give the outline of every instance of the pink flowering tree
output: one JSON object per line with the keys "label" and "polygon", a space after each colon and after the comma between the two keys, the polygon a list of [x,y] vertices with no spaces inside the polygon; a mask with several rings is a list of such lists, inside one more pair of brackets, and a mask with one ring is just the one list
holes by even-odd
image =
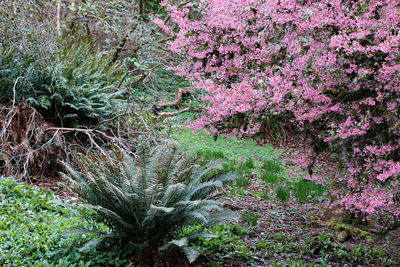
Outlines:
{"label": "pink flowering tree", "polygon": [[331,207],[359,214],[389,213],[398,219],[400,214],[400,147],[399,139],[400,129],[400,4],[397,0],[200,0],[177,6],[162,2],[168,8],[173,24],[166,25],[162,19],[154,20],[165,32],[173,37],[169,45],[170,50],[183,58],[183,62],[175,68],[176,73],[188,77],[195,87],[204,90],[204,115],[189,126],[195,131],[206,129],[213,134],[256,134],[263,130],[263,121],[270,116],[289,116],[304,134],[305,141],[313,148],[307,165],[312,165],[314,156],[327,149],[333,149],[340,154],[340,165],[336,177],[329,182],[333,184]]}

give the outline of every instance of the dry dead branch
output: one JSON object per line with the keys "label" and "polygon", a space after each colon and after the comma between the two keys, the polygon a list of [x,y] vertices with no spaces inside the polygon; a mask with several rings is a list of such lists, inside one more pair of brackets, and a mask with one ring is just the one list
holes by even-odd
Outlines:
{"label": "dry dead branch", "polygon": [[[0,107],[0,171],[7,176],[15,175],[22,176],[29,176],[28,173],[38,173],[47,163],[47,159],[48,151],[44,150],[43,146],[45,143],[43,137],[45,127],[47,126],[42,117],[34,108],[27,106],[13,106],[11,107]],[[54,140],[52,137],[50,140]]]}
{"label": "dry dead branch", "polygon": [[[59,160],[73,162],[71,155],[77,152],[84,153],[94,150],[106,155],[106,150],[112,145],[118,145],[134,157],[138,142],[149,145],[158,141],[155,132],[156,125],[152,125],[139,114],[131,110],[100,122],[94,128],[72,128],[58,127],[49,123],[31,106],[0,106],[0,176],[11,176],[18,180],[29,180],[33,177],[52,176],[57,176],[60,169]],[[136,123],[131,127],[132,121]],[[103,127],[105,123],[108,127]]]}
{"label": "dry dead branch", "polygon": [[189,87],[184,89],[179,89],[179,90],[173,102],[161,103],[157,104],[152,107],[153,111],[157,112],[168,107],[176,108],[182,100],[183,97],[186,96],[190,95],[191,92]]}

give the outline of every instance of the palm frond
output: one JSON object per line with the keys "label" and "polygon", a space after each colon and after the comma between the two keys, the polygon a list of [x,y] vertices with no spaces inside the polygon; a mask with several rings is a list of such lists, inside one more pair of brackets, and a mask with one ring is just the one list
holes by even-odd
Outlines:
{"label": "palm frond", "polygon": [[[98,212],[111,227],[112,231],[139,251],[144,248],[158,246],[164,242],[173,239],[161,250],[177,247],[181,248],[192,262],[198,254],[182,239],[177,241],[172,238],[184,227],[193,224],[207,224],[216,219],[215,212],[222,210],[222,203],[206,198],[214,193],[228,182],[237,178],[236,174],[230,173],[216,176],[214,171],[223,169],[223,161],[214,161],[201,168],[196,163],[196,158],[178,151],[172,142],[166,142],[150,151],[145,146],[141,146],[137,152],[138,157],[134,160],[122,150],[115,146],[106,157],[98,153],[93,153],[87,156],[77,156],[80,173],[69,165],[65,164],[68,175],[64,174],[73,184],[81,199],[90,207]],[[90,246],[102,243],[101,239],[90,242]]]}

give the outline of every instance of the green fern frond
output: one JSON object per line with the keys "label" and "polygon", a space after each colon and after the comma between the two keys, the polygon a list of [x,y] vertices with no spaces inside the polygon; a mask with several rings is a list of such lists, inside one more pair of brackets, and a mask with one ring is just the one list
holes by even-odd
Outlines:
{"label": "green fern frond", "polygon": [[[197,160],[192,156],[179,152],[172,142],[166,142],[151,151],[144,146],[140,147],[135,160],[129,156],[122,150],[115,146],[107,156],[97,153],[92,153],[86,156],[77,156],[80,172],[65,163],[69,175],[65,175],[72,183],[82,200],[88,202],[87,206],[97,211],[111,227],[112,231],[120,237],[124,243],[129,243],[139,251],[147,247],[156,248],[165,241],[170,240],[187,225],[194,224],[208,224],[211,218],[215,217],[214,213],[222,210],[222,203],[207,198],[226,183],[236,178],[236,174],[230,173],[217,176],[212,174],[217,170],[223,170],[223,165],[221,161],[211,162],[202,168],[196,164]],[[196,253],[190,249],[186,249],[187,245],[182,241],[171,241],[170,246],[181,247],[188,256],[190,260],[194,260]],[[95,245],[99,241],[93,241],[91,245]]]}

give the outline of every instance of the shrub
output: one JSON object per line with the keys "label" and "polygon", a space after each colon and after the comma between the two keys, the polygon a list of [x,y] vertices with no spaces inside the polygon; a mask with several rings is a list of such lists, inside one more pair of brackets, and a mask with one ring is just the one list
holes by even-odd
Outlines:
{"label": "shrub", "polygon": [[29,57],[40,55],[44,65],[51,63],[51,56],[57,51],[58,45],[57,46],[56,21],[54,3],[40,0],[38,1],[12,0],[2,0],[0,3],[0,12],[2,15],[0,18],[0,46],[4,46],[8,49],[22,52]]}
{"label": "shrub", "polygon": [[21,103],[23,96],[28,97],[35,95],[31,95],[39,92],[46,93],[52,83],[52,77],[49,70],[42,65],[40,56],[36,57],[24,54],[16,50],[3,47],[0,44],[0,103],[10,103],[13,99],[13,89],[15,86],[16,100],[17,103]]}
{"label": "shrub", "polygon": [[93,242],[87,245],[94,246],[101,245],[104,240],[117,240],[130,247],[139,255],[145,255],[158,248],[162,251],[167,251],[175,247],[181,247],[191,262],[198,256],[196,250],[188,245],[187,237],[177,240],[173,239],[187,226],[193,224],[205,224],[210,222],[210,213],[221,209],[221,203],[208,197],[227,182],[236,179],[236,175],[232,173],[222,175],[209,179],[209,173],[223,168],[221,161],[213,161],[201,168],[195,164],[196,158],[178,152],[170,142],[156,147],[152,152],[145,148],[141,149],[135,161],[118,148],[114,148],[112,154],[105,156],[99,153],[78,157],[79,167],[83,173],[79,173],[71,167],[66,165],[70,175],[66,175],[76,187],[76,191],[84,202],[89,203],[102,217],[113,231],[112,235],[99,233],[99,237]]}
{"label": "shrub", "polygon": [[45,100],[41,103],[35,102],[35,99],[28,99],[36,105],[44,103],[44,107],[49,108],[52,104],[57,106],[62,119],[75,119],[98,121],[104,120],[114,113],[118,108],[118,99],[122,93],[119,85],[121,78],[121,64],[111,62],[111,56],[102,52],[92,43],[86,40],[70,45],[67,44],[63,50],[58,53],[56,63],[52,69],[54,87],[40,97]]}
{"label": "shrub", "polygon": [[176,72],[189,78],[194,85],[208,93],[202,98],[206,103],[205,114],[191,125],[193,130],[200,130],[207,126],[212,134],[254,134],[260,132],[264,120],[277,115],[290,117],[304,135],[304,141],[312,146],[308,159],[299,158],[299,164],[310,172],[311,179],[317,179],[312,174],[312,166],[316,155],[332,146],[339,147],[341,158],[339,175],[332,186],[332,207],[339,207],[338,211],[347,210],[364,215],[387,212],[396,217],[400,216],[400,204],[398,197],[400,186],[398,177],[400,171],[398,139],[399,129],[400,38],[399,31],[400,15],[398,1],[390,0],[333,1],[328,0],[310,1],[291,0],[282,2],[277,0],[266,1],[258,0],[241,1],[203,0],[181,6],[168,6],[175,27],[168,28],[162,20],[156,18],[156,23],[175,38],[170,43],[171,50],[184,58],[183,62],[175,68]]}
{"label": "shrub", "polygon": [[[94,48],[94,44],[86,40],[82,40],[74,44],[70,45],[66,43],[63,49],[53,55],[53,64],[48,66],[43,66],[41,55],[31,56],[26,55],[21,52],[0,47],[0,72],[2,76],[0,80],[0,101],[5,104],[13,99],[13,89],[15,85],[17,103],[25,102],[43,110],[47,114],[66,122],[77,121],[85,122],[89,121],[97,122],[105,119],[117,111],[122,102],[117,100],[122,94],[119,88],[121,69],[120,63],[111,63],[111,58],[103,53],[98,49]],[[18,77],[23,78],[18,81]]]}

